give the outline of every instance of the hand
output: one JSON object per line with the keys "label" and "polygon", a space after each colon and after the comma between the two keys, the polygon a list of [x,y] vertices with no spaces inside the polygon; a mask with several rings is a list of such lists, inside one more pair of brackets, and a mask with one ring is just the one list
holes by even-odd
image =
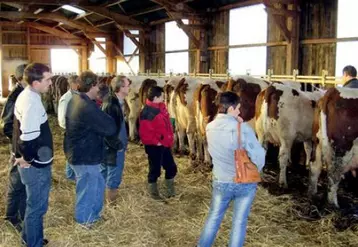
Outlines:
{"label": "hand", "polygon": [[18,165],[22,168],[28,168],[32,165],[28,163],[26,163],[28,162],[24,160],[22,156],[21,158],[15,158],[15,161],[14,166],[17,165]]}
{"label": "hand", "polygon": [[157,145],[158,146],[162,146],[162,145],[159,141]]}

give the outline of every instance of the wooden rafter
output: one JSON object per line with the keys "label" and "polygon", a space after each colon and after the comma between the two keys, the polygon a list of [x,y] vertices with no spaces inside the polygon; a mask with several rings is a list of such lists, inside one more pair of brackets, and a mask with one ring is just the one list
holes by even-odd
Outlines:
{"label": "wooden rafter", "polygon": [[141,41],[138,41],[128,29],[125,29],[121,28],[123,27],[117,26],[119,30],[120,29],[133,43],[140,49],[140,51],[144,52],[145,51],[145,47],[139,42]]}
{"label": "wooden rafter", "polygon": [[90,6],[81,6],[83,5],[79,6],[79,7],[88,11],[90,11],[97,14],[110,19],[114,21],[120,25],[124,25],[128,28],[133,29],[139,29],[143,30],[144,28],[144,24],[127,16],[113,12],[104,7]]}
{"label": "wooden rafter", "polygon": [[116,44],[112,42],[113,46],[116,51],[126,64],[129,68],[134,76],[134,74],[135,74],[129,63],[126,61],[125,57],[122,52]]}
{"label": "wooden rafter", "polygon": [[98,28],[90,26],[78,21],[71,20],[59,14],[53,13],[40,13],[36,15],[32,13],[25,13],[14,11],[0,11],[0,17],[12,20],[16,20],[20,19],[31,18],[35,19],[39,18],[43,19],[52,20],[60,23],[60,22],[68,26],[81,30],[85,32],[102,32]]}
{"label": "wooden rafter", "polygon": [[131,17],[139,16],[141,15],[154,12],[161,10],[162,10],[165,8],[161,6],[158,7],[156,6],[153,7],[149,8],[139,11],[141,12],[129,13],[128,16]]}
{"label": "wooden rafter", "polygon": [[95,45],[104,53],[105,56],[107,54],[105,49],[103,47],[99,42],[94,39],[96,38],[91,37],[85,33],[83,34]]}
{"label": "wooden rafter", "polygon": [[181,28],[186,34],[189,38],[194,44],[196,48],[200,49],[200,42],[194,35],[191,31],[191,29],[185,25],[181,19],[177,20],[176,21],[176,22],[179,28]]}

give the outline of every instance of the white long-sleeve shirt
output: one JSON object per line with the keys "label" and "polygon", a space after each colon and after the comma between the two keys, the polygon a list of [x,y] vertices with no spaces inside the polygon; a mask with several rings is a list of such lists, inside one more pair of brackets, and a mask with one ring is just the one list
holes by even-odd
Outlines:
{"label": "white long-sleeve shirt", "polygon": [[73,93],[77,93],[77,92],[70,89],[60,98],[58,106],[58,122],[60,127],[64,129],[66,128],[66,121],[65,117],[67,108],[69,102],[72,98]]}

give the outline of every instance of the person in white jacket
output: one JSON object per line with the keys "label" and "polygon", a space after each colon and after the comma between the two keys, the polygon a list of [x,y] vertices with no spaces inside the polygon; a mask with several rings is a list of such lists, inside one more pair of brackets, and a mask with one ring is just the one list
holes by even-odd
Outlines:
{"label": "person in white jacket", "polygon": [[[66,129],[66,121],[65,117],[68,103],[72,98],[73,94],[78,93],[78,89],[79,85],[78,80],[78,75],[74,75],[69,77],[68,82],[70,86],[69,90],[60,98],[58,106],[58,123],[61,128]],[[67,179],[71,180],[75,180],[75,174],[73,170],[72,170],[67,161],[66,162],[66,166],[65,171]]]}

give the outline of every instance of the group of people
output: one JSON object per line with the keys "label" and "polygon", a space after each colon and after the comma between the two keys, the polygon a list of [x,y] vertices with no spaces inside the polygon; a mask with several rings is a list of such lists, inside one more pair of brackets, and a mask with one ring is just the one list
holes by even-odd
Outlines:
{"label": "group of people", "polygon": [[[65,129],[64,140],[64,151],[66,158],[66,177],[76,183],[75,221],[87,229],[100,219],[105,197],[105,188],[107,188],[107,200],[110,204],[115,201],[121,183],[128,140],[123,107],[125,98],[130,90],[130,81],[124,76],[117,76],[111,82],[108,95],[98,103],[99,89],[97,74],[87,71],[78,76],[69,77],[70,90],[60,98],[58,113],[58,122],[61,128]],[[17,67],[15,73],[18,82],[10,94],[1,114],[4,133],[11,141],[11,152],[6,218],[17,230],[22,231],[22,239],[28,247],[37,247],[45,245],[49,242],[43,236],[43,217],[47,211],[51,181],[51,169],[54,157],[52,137],[47,115],[41,100],[41,94],[47,92],[51,84],[52,75],[48,66],[37,63]],[[208,147],[213,163],[212,201],[207,219],[197,245],[203,247],[212,246],[224,215],[231,202],[234,201],[232,229],[229,246],[243,246],[245,240],[247,220],[257,187],[257,183],[235,183],[234,178],[236,173],[234,153],[239,144],[237,126],[240,122],[241,142],[250,159],[260,172],[265,164],[265,151],[256,138],[254,130],[240,118],[240,97],[234,92],[223,92],[219,99],[217,116],[206,128]],[[165,171],[166,197],[175,197],[174,179],[177,173],[177,167],[172,155],[171,148],[174,142],[173,127],[163,100],[163,91],[161,87],[154,86],[149,90],[146,104],[141,112],[139,122],[139,134],[148,158],[148,190],[151,197],[157,200],[164,200],[158,190],[157,181],[161,173],[161,166]],[[353,66],[344,69],[344,78],[348,77],[346,85],[357,87],[356,72]]]}
{"label": "group of people", "polygon": [[[69,80],[70,88],[68,92],[61,97],[58,110],[58,124],[65,130],[63,147],[66,159],[66,177],[76,182],[75,220],[79,225],[88,229],[96,222],[100,220],[105,198],[105,189],[107,186],[107,199],[110,204],[116,200],[118,189],[121,183],[128,140],[124,112],[124,100],[130,89],[130,81],[124,76],[117,76],[111,81],[108,95],[103,98],[97,99],[101,96],[97,75],[90,71],[85,71],[79,77],[71,76]],[[48,242],[43,235],[43,217],[47,212],[51,180],[51,170],[54,157],[52,135],[46,112],[41,100],[41,94],[46,93],[52,83],[50,68],[43,64],[37,63],[18,66],[15,73],[18,82],[9,96],[1,114],[4,133],[11,141],[11,153],[9,181],[7,203],[5,220],[12,224],[18,231],[22,231],[22,241],[29,247],[45,246]],[[149,192],[152,198],[161,200],[164,198],[158,193],[157,180],[160,175],[161,166],[165,169],[166,184],[168,188],[167,198],[175,196],[174,181],[177,172],[177,168],[170,149],[173,144],[173,129],[170,123],[169,115],[163,102],[163,90],[159,87],[154,87],[149,90],[147,103],[141,114],[139,133],[147,154],[149,163],[148,182]]]}

